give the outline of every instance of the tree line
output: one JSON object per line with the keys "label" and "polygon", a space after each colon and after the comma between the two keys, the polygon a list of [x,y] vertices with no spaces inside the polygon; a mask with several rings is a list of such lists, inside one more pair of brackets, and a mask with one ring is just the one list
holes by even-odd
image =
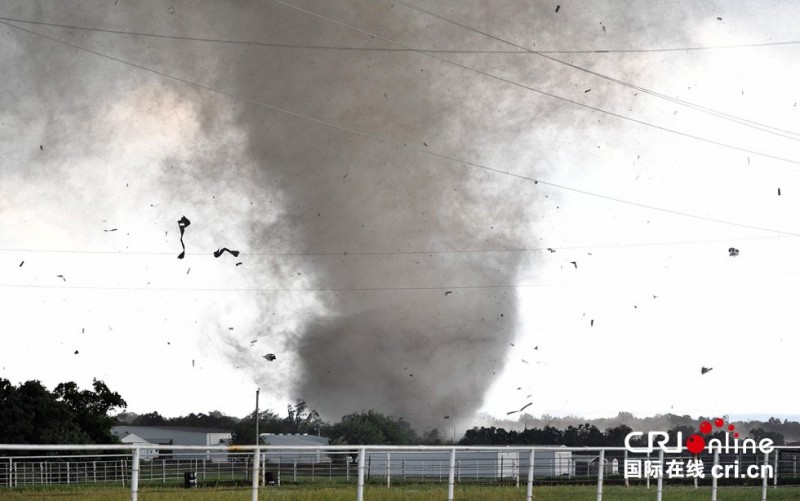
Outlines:
{"label": "tree line", "polygon": [[[118,444],[118,438],[110,431],[114,425],[179,426],[217,428],[231,431],[233,444],[254,444],[256,436],[256,420],[254,414],[239,418],[214,411],[207,413],[191,413],[185,416],[163,417],[157,411],[141,414],[122,412],[128,405],[119,394],[109,389],[103,381],[93,379],[92,388],[81,390],[75,382],[60,383],[51,392],[38,381],[28,381],[15,386],[9,380],[0,378],[0,443],[47,444]],[[420,434],[403,417],[397,418],[372,410],[350,413],[334,423],[327,423],[301,399],[288,406],[284,417],[269,409],[258,414],[258,429],[260,433],[288,434],[311,434],[327,437],[333,445],[440,445],[454,443],[450,438],[443,438],[441,430],[429,429]],[[466,431],[459,441],[460,445],[526,445],[607,446],[621,446],[632,428],[624,423],[601,430],[589,422],[560,428],[548,425],[517,430],[500,427],[475,427]],[[750,421],[737,426],[754,439],[771,438],[777,446],[786,443],[783,432],[800,433],[800,423],[772,418],[768,422]],[[697,426],[681,424],[671,427],[672,443],[678,430],[685,438],[697,431]]]}

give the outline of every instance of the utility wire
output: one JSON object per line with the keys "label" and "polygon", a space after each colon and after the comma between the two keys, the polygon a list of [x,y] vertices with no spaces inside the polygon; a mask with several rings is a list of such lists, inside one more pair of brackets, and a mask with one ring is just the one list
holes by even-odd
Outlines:
{"label": "utility wire", "polygon": [[[437,53],[484,53],[489,54],[516,53],[536,55],[597,77],[682,106],[726,120],[792,140],[800,141],[799,133],[764,124],[667,95],[588,69],[548,55],[548,54],[598,52],[624,52],[622,51],[537,51],[495,36],[407,2],[399,1],[398,3],[412,9],[426,14],[515,48],[516,50],[497,51],[487,50],[444,50],[432,49],[351,47],[271,43],[255,41],[243,41],[157,34],[142,32],[134,32],[25,20],[0,16],[0,20],[67,29],[132,36],[226,44],[260,46],[280,48],[325,49],[363,51],[416,52]],[[782,44],[796,43],[800,42],[782,42]],[[638,51],[647,52],[647,48]]]}
{"label": "utility wire", "polygon": [[496,36],[465,24],[402,0],[396,0],[396,3],[480,35],[526,52],[537,55],[551,61],[597,77],[682,106],[726,120],[792,140],[800,141],[800,133],[787,130],[754,121],[683,100],[636,85],[557,58]]}
{"label": "utility wire", "polygon": [[[651,242],[635,242],[612,244],[580,245],[571,245],[544,247],[501,248],[491,249],[452,249],[430,250],[392,251],[351,251],[323,252],[280,251],[268,252],[264,251],[252,252],[241,249],[241,256],[246,257],[352,257],[377,256],[433,256],[457,254],[520,253],[552,252],[561,251],[612,249],[642,247],[659,247],[693,245],[702,245],[722,243],[791,238],[784,235],[769,235],[771,236],[722,238],[716,239]],[[176,252],[154,252],[105,251],[65,249],[0,248],[0,252],[13,253],[56,253],[98,255],[121,255],[125,256],[146,255],[174,256]],[[213,258],[212,254],[189,254],[194,258],[206,257]]]}
{"label": "utility wire", "polygon": [[[471,167],[567,191],[627,205],[688,218],[744,228],[796,236],[800,236],[800,233],[786,231],[778,229],[729,221],[645,204],[546,181],[473,162],[394,140],[274,106],[258,100],[239,96],[202,84],[187,79],[172,75],[87,48],[11,24],[0,20],[0,24],[88,53],[178,82],[246,103],[261,107],[348,133],[371,139],[380,142]],[[619,115],[530,88],[534,91],[567,102],[670,132],[729,148],[761,155],[799,165],[800,161],[786,159],[743,149],[690,135]],[[465,69],[478,72],[513,85],[525,86],[463,66]],[[460,65],[435,56],[424,54],[450,64]],[[271,0],[278,3],[290,6],[279,0]],[[301,11],[305,9],[291,7]],[[308,12],[316,17],[320,15]],[[358,28],[351,28],[361,32]],[[370,36],[380,37],[366,33]]]}
{"label": "utility wire", "polygon": [[642,125],[666,132],[729,149],[795,164],[800,164],[800,161],[763,152],[740,147],[730,144],[702,137],[646,122],[638,119],[599,108],[535,88],[467,65],[456,62],[434,54],[410,48],[402,44],[368,31],[328,17],[307,9],[279,0],[270,0],[272,1],[298,11],[327,21],[342,27],[391,44],[411,50],[424,56],[486,77],[548,97],[577,106]]}
{"label": "utility wire", "polygon": [[[524,55],[533,53],[528,50],[486,50],[421,48],[417,49],[390,47],[364,47],[321,45],[293,44],[197,37],[119,30],[54,23],[0,16],[0,20],[66,29],[130,36],[237,45],[260,46],[274,48],[320,50],[383,52],[411,52],[418,51],[437,53],[466,54],[517,54]],[[679,52],[750,48],[795,45],[800,44],[800,40],[791,40],[774,42],[761,42],[742,44],[649,48],[584,49],[570,50],[539,50],[534,52],[540,54],[599,54],[665,52]]]}
{"label": "utility wire", "polygon": [[[703,276],[638,278],[631,280],[599,280],[594,282],[534,283],[505,284],[465,285],[405,286],[387,287],[291,287],[217,288],[138,286],[116,286],[28,284],[0,283],[0,288],[35,289],[96,290],[103,290],[137,292],[220,292],[224,293],[235,292],[247,293],[302,292],[334,293],[345,292],[393,292],[416,291],[445,291],[465,290],[530,289],[552,287],[570,287],[605,286],[619,284],[645,283],[656,282],[685,282],[715,280],[720,280],[719,276]],[[800,271],[796,272],[764,273],[743,275],[734,277],[725,277],[726,281],[732,278],[741,279],[792,277],[800,276]]]}

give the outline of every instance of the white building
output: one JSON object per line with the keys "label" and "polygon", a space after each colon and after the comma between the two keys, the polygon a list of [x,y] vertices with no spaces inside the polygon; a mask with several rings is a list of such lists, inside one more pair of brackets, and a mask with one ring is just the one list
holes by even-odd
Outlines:
{"label": "white building", "polygon": [[[330,462],[331,459],[329,455],[320,450],[312,451],[290,450],[270,451],[268,448],[262,456],[271,463],[292,464],[290,463],[301,464],[324,463]],[[262,433],[260,436],[261,442],[266,445],[281,446],[311,446],[324,447],[329,445],[329,439],[326,437],[304,434],[282,434]]]}
{"label": "white building", "polygon": [[[128,440],[139,440],[150,445],[158,446],[183,445],[199,445],[214,446],[230,444],[232,434],[230,430],[211,428],[171,426],[143,426],[121,425],[112,428],[112,433],[126,443],[139,443],[137,442],[126,442],[126,437],[134,436]],[[213,451],[172,451],[167,448],[159,449],[157,456],[162,458],[181,459],[203,459],[215,462],[225,462],[229,459],[227,452]]]}

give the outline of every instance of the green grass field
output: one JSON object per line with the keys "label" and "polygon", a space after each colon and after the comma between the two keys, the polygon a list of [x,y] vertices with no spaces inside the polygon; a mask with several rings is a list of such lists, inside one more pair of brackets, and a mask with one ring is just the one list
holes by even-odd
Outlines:
{"label": "green grass field", "polygon": [[[68,501],[88,500],[130,500],[130,491],[120,487],[96,487],[82,486],[78,487],[0,489],[0,499],[18,500],[29,499]],[[145,486],[139,492],[139,499],[143,501],[221,501],[250,500],[250,490],[242,487],[229,489],[215,488],[179,489],[175,488],[165,489]],[[284,485],[280,487],[265,487],[259,490],[259,500],[306,501],[354,501],[356,492],[354,486],[326,487]],[[404,485],[390,488],[368,485],[365,489],[365,501],[442,501],[447,499],[447,487],[440,485]],[[482,501],[525,500],[525,487],[469,485],[456,487],[455,498],[459,501]],[[565,486],[535,486],[533,499],[539,501],[596,501],[596,486]],[[642,487],[605,486],[603,500],[640,501],[657,499],[655,485],[648,490]],[[711,487],[694,488],[679,486],[666,486],[663,493],[663,501],[710,501]],[[717,501],[761,501],[761,487],[720,487]],[[800,500],[800,487],[786,486],[768,490],[767,500]]]}

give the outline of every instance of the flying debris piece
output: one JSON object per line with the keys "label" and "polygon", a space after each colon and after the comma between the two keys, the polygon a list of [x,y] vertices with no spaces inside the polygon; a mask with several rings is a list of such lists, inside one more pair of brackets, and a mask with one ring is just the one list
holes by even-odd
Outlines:
{"label": "flying debris piece", "polygon": [[588,89],[584,91],[584,93],[588,93],[592,90],[590,89]]}
{"label": "flying debris piece", "polygon": [[195,367],[195,361],[193,358],[192,363],[192,367]]}
{"label": "flying debris piece", "polygon": [[520,412],[524,411],[526,408],[532,405],[532,402],[530,402],[528,403],[520,409]]}
{"label": "flying debris piece", "polygon": [[520,412],[517,410],[513,410],[515,411],[511,411],[507,412],[507,415],[511,415],[512,414]]}
{"label": "flying debris piece", "polygon": [[191,224],[189,220],[183,215],[178,222],[180,233],[180,240],[182,247],[182,252],[178,255],[178,259],[183,259],[185,255],[185,246],[183,240],[184,232],[186,227],[187,227]]}
{"label": "flying debris piece", "polygon": [[575,268],[576,269],[577,269],[577,265],[576,261],[570,261],[570,265],[571,263]]}
{"label": "flying debris piece", "polygon": [[276,360],[276,356],[274,354],[270,353],[267,354],[262,357],[264,358],[268,361],[272,361]]}
{"label": "flying debris piece", "polygon": [[717,20],[722,21],[723,20],[722,17],[717,17]]}
{"label": "flying debris piece", "polygon": [[112,228],[114,229],[105,229],[104,232],[113,232],[117,231],[117,228]]}
{"label": "flying debris piece", "polygon": [[188,275],[190,272],[191,268],[190,266],[187,270],[186,274]]}
{"label": "flying debris piece", "polygon": [[255,339],[251,340],[250,345],[251,343],[251,346],[255,345],[258,341],[258,339]]}
{"label": "flying debris piece", "polygon": [[739,250],[733,247],[732,247],[728,249],[729,255],[729,256],[733,257],[738,256],[739,252]]}
{"label": "flying debris piece", "polygon": [[526,364],[530,364],[529,363],[527,360],[523,359],[521,359],[522,362]]}
{"label": "flying debris piece", "polygon": [[242,262],[238,262],[234,265],[237,266],[239,266],[243,264]]}
{"label": "flying debris piece", "polygon": [[443,294],[446,296],[453,293],[451,292],[453,291],[447,291]]}
{"label": "flying debris piece", "polygon": [[781,196],[781,190],[782,189],[778,188],[778,196]]}
{"label": "flying debris piece", "polygon": [[24,259],[19,265],[19,267],[22,267],[24,263]]}
{"label": "flying debris piece", "polygon": [[714,369],[712,368],[708,367],[701,367],[701,375],[704,375]]}
{"label": "flying debris piece", "polygon": [[43,145],[40,145],[40,150],[44,151],[42,150],[44,150]]}
{"label": "flying debris piece", "polygon": [[590,322],[590,327],[593,327],[594,321],[594,319],[591,319]]}
{"label": "flying debris piece", "polygon": [[539,349],[538,345],[534,347],[534,350],[538,350]]}
{"label": "flying debris piece", "polygon": [[450,417],[451,416],[447,415],[442,418],[444,419],[450,419]]}
{"label": "flying debris piece", "polygon": [[560,9],[560,5],[557,5],[556,9],[555,10],[556,13],[558,13]]}
{"label": "flying debris piece", "polygon": [[62,278],[63,281],[66,282],[66,280],[64,276],[59,274],[60,275],[57,275],[58,278]]}
{"label": "flying debris piece", "polygon": [[235,257],[238,257],[239,253],[239,251],[235,250],[231,250],[227,248],[223,247],[224,248],[219,249],[213,253],[213,254],[215,258],[219,258],[224,252],[228,252],[229,253]]}
{"label": "flying debris piece", "polygon": [[547,249],[550,253],[554,253],[556,252],[555,249],[551,248],[547,248]]}
{"label": "flying debris piece", "polygon": [[413,377],[413,374],[409,374],[409,377]]}
{"label": "flying debris piece", "polygon": [[79,353],[78,349],[77,351],[76,349],[74,352],[75,355],[78,355]]}
{"label": "flying debris piece", "polygon": [[85,328],[82,328],[82,334],[85,333]]}

